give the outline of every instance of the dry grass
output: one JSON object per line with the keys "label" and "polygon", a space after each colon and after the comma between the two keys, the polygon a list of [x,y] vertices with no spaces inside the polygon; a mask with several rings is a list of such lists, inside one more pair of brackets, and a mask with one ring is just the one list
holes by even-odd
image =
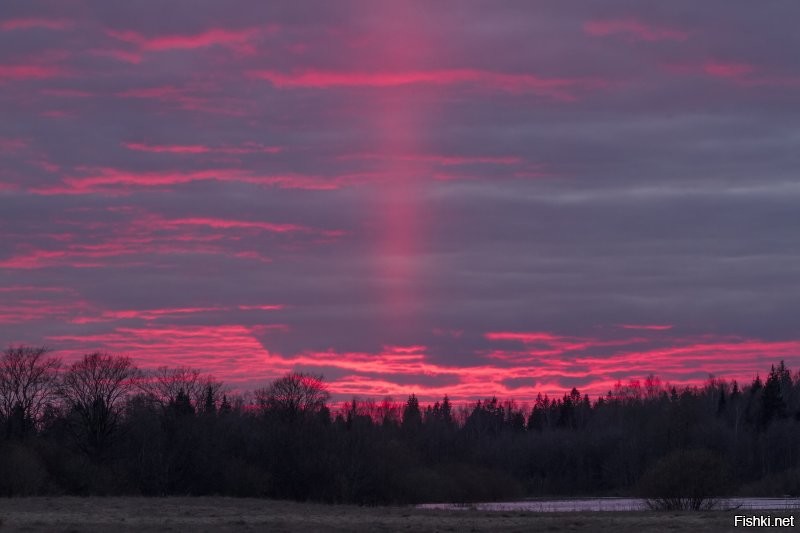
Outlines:
{"label": "dry grass", "polygon": [[657,532],[712,532],[733,531],[734,511],[694,513],[617,512],[545,513],[491,512],[469,510],[461,511],[432,511],[401,507],[376,507],[332,506],[251,499],[211,498],[90,498],[59,497],[41,498],[0,499],[0,532],[111,532],[115,533],[168,531],[192,533],[246,531],[296,532],[306,531],[387,532],[391,531],[438,532],[456,531],[581,532],[613,531],[622,533]]}

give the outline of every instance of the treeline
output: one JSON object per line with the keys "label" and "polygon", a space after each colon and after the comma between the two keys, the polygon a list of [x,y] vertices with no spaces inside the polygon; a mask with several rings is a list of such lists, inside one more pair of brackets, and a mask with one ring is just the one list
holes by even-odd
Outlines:
{"label": "treeline", "polygon": [[291,373],[247,395],[230,397],[221,382],[185,367],[142,372],[126,357],[93,352],[67,367],[44,348],[19,346],[6,349],[0,358],[0,495],[70,494],[213,495],[246,496],[370,504],[492,500],[533,495],[634,495],[648,478],[663,483],[670,473],[688,470],[680,462],[711,458],[690,470],[704,469],[703,479],[713,478],[732,494],[800,496],[800,373],[792,374],[782,362],[746,386],[711,378],[701,387],[673,388],[654,377],[621,385],[593,400],[575,389],[559,398],[538,397],[530,408],[493,398],[454,408],[447,397],[431,405],[421,405],[413,394],[403,403],[353,399],[332,413],[326,386],[319,376]]}

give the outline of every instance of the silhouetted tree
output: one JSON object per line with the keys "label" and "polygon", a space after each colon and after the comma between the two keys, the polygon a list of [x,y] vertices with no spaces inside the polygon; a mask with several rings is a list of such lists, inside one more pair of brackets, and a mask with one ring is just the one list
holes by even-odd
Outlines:
{"label": "silhouetted tree", "polygon": [[215,415],[217,410],[217,402],[216,395],[214,389],[210,384],[205,387],[205,392],[202,410],[203,415]]}
{"label": "silhouetted tree", "polygon": [[407,433],[416,433],[422,425],[422,413],[419,404],[419,402],[415,394],[411,394],[408,399],[403,410],[402,421],[402,429]]}
{"label": "silhouetted tree", "polygon": [[[692,487],[705,489],[699,476],[754,495],[800,494],[800,420],[793,414],[800,413],[800,374],[792,374],[782,363],[744,387],[712,377],[702,386],[674,387],[653,376],[620,384],[593,402],[575,388],[554,400],[540,394],[529,410],[510,400],[489,399],[454,407],[448,397],[424,406],[414,394],[405,402],[356,398],[334,407],[336,422],[332,422],[326,387],[319,376],[288,374],[253,394],[224,394],[222,384],[192,368],[160,369],[140,376],[127,358],[92,353],[58,373],[57,359],[43,355],[49,377],[58,376],[58,395],[27,411],[19,401],[0,413],[6,433],[0,436],[0,495],[65,494],[216,494],[371,504],[435,501],[475,501],[531,495],[633,494],[638,489],[657,487],[661,496],[676,497],[664,487],[682,487],[680,498],[697,498]],[[707,461],[709,453],[724,465]]]}
{"label": "silhouetted tree", "polygon": [[232,407],[227,397],[227,395],[223,395],[219,410],[219,413],[224,415],[228,414],[232,411]]}
{"label": "silhouetted tree", "polygon": [[318,413],[324,408],[329,396],[326,386],[322,380],[322,376],[308,374],[302,373],[291,373],[274,381],[266,388],[257,390],[255,394],[257,403],[264,411],[277,413],[288,419],[293,420],[301,416]]}
{"label": "silhouetted tree", "polygon": [[96,352],[86,355],[69,367],[61,380],[58,392],[72,416],[72,425],[77,431],[80,446],[92,457],[100,458],[109,445],[118,425],[122,408],[122,401],[133,390],[138,371],[129,358]]}
{"label": "silhouetted tree", "polygon": [[174,400],[172,400],[168,406],[169,411],[176,417],[180,418],[192,416],[195,414],[195,409],[188,394],[181,389],[178,392]]}
{"label": "silhouetted tree", "polygon": [[222,383],[209,376],[204,376],[198,370],[186,367],[171,368],[162,366],[152,371],[146,372],[140,382],[140,388],[164,409],[176,401],[177,397],[180,393],[185,394],[196,412],[202,410],[205,403],[209,401],[217,402],[222,394]]}
{"label": "silhouetted tree", "polygon": [[762,391],[761,402],[761,412],[760,423],[762,428],[767,426],[774,418],[783,418],[786,414],[786,405],[783,398],[782,389],[782,382],[787,372],[782,361],[778,369],[772,366],[769,374]]}
{"label": "silhouetted tree", "polygon": [[31,347],[19,345],[7,348],[0,357],[0,416],[13,425],[13,432],[24,433],[38,421],[46,405],[54,400],[60,364],[58,359],[48,356],[49,350],[45,347]]}

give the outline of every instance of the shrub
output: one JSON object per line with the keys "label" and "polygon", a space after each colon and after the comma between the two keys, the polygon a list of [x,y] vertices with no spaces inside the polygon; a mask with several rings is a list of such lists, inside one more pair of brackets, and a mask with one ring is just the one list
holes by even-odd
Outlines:
{"label": "shrub", "polygon": [[724,463],[710,451],[703,449],[677,450],[662,458],[646,471],[639,483],[638,491],[652,510],[704,510],[711,509],[718,505],[720,497],[730,492],[728,471]]}

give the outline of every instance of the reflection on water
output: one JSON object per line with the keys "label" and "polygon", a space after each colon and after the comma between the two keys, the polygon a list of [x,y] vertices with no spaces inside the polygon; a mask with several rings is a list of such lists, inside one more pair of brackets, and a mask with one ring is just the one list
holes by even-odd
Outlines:
{"label": "reflection on water", "polygon": [[[634,511],[647,509],[643,499],[631,498],[587,498],[585,499],[536,500],[530,500],[511,502],[493,502],[469,504],[423,504],[416,507],[423,509],[456,510],[506,511],[549,512],[611,511]],[[757,510],[800,510],[800,498],[731,498],[720,501],[719,509]]]}

